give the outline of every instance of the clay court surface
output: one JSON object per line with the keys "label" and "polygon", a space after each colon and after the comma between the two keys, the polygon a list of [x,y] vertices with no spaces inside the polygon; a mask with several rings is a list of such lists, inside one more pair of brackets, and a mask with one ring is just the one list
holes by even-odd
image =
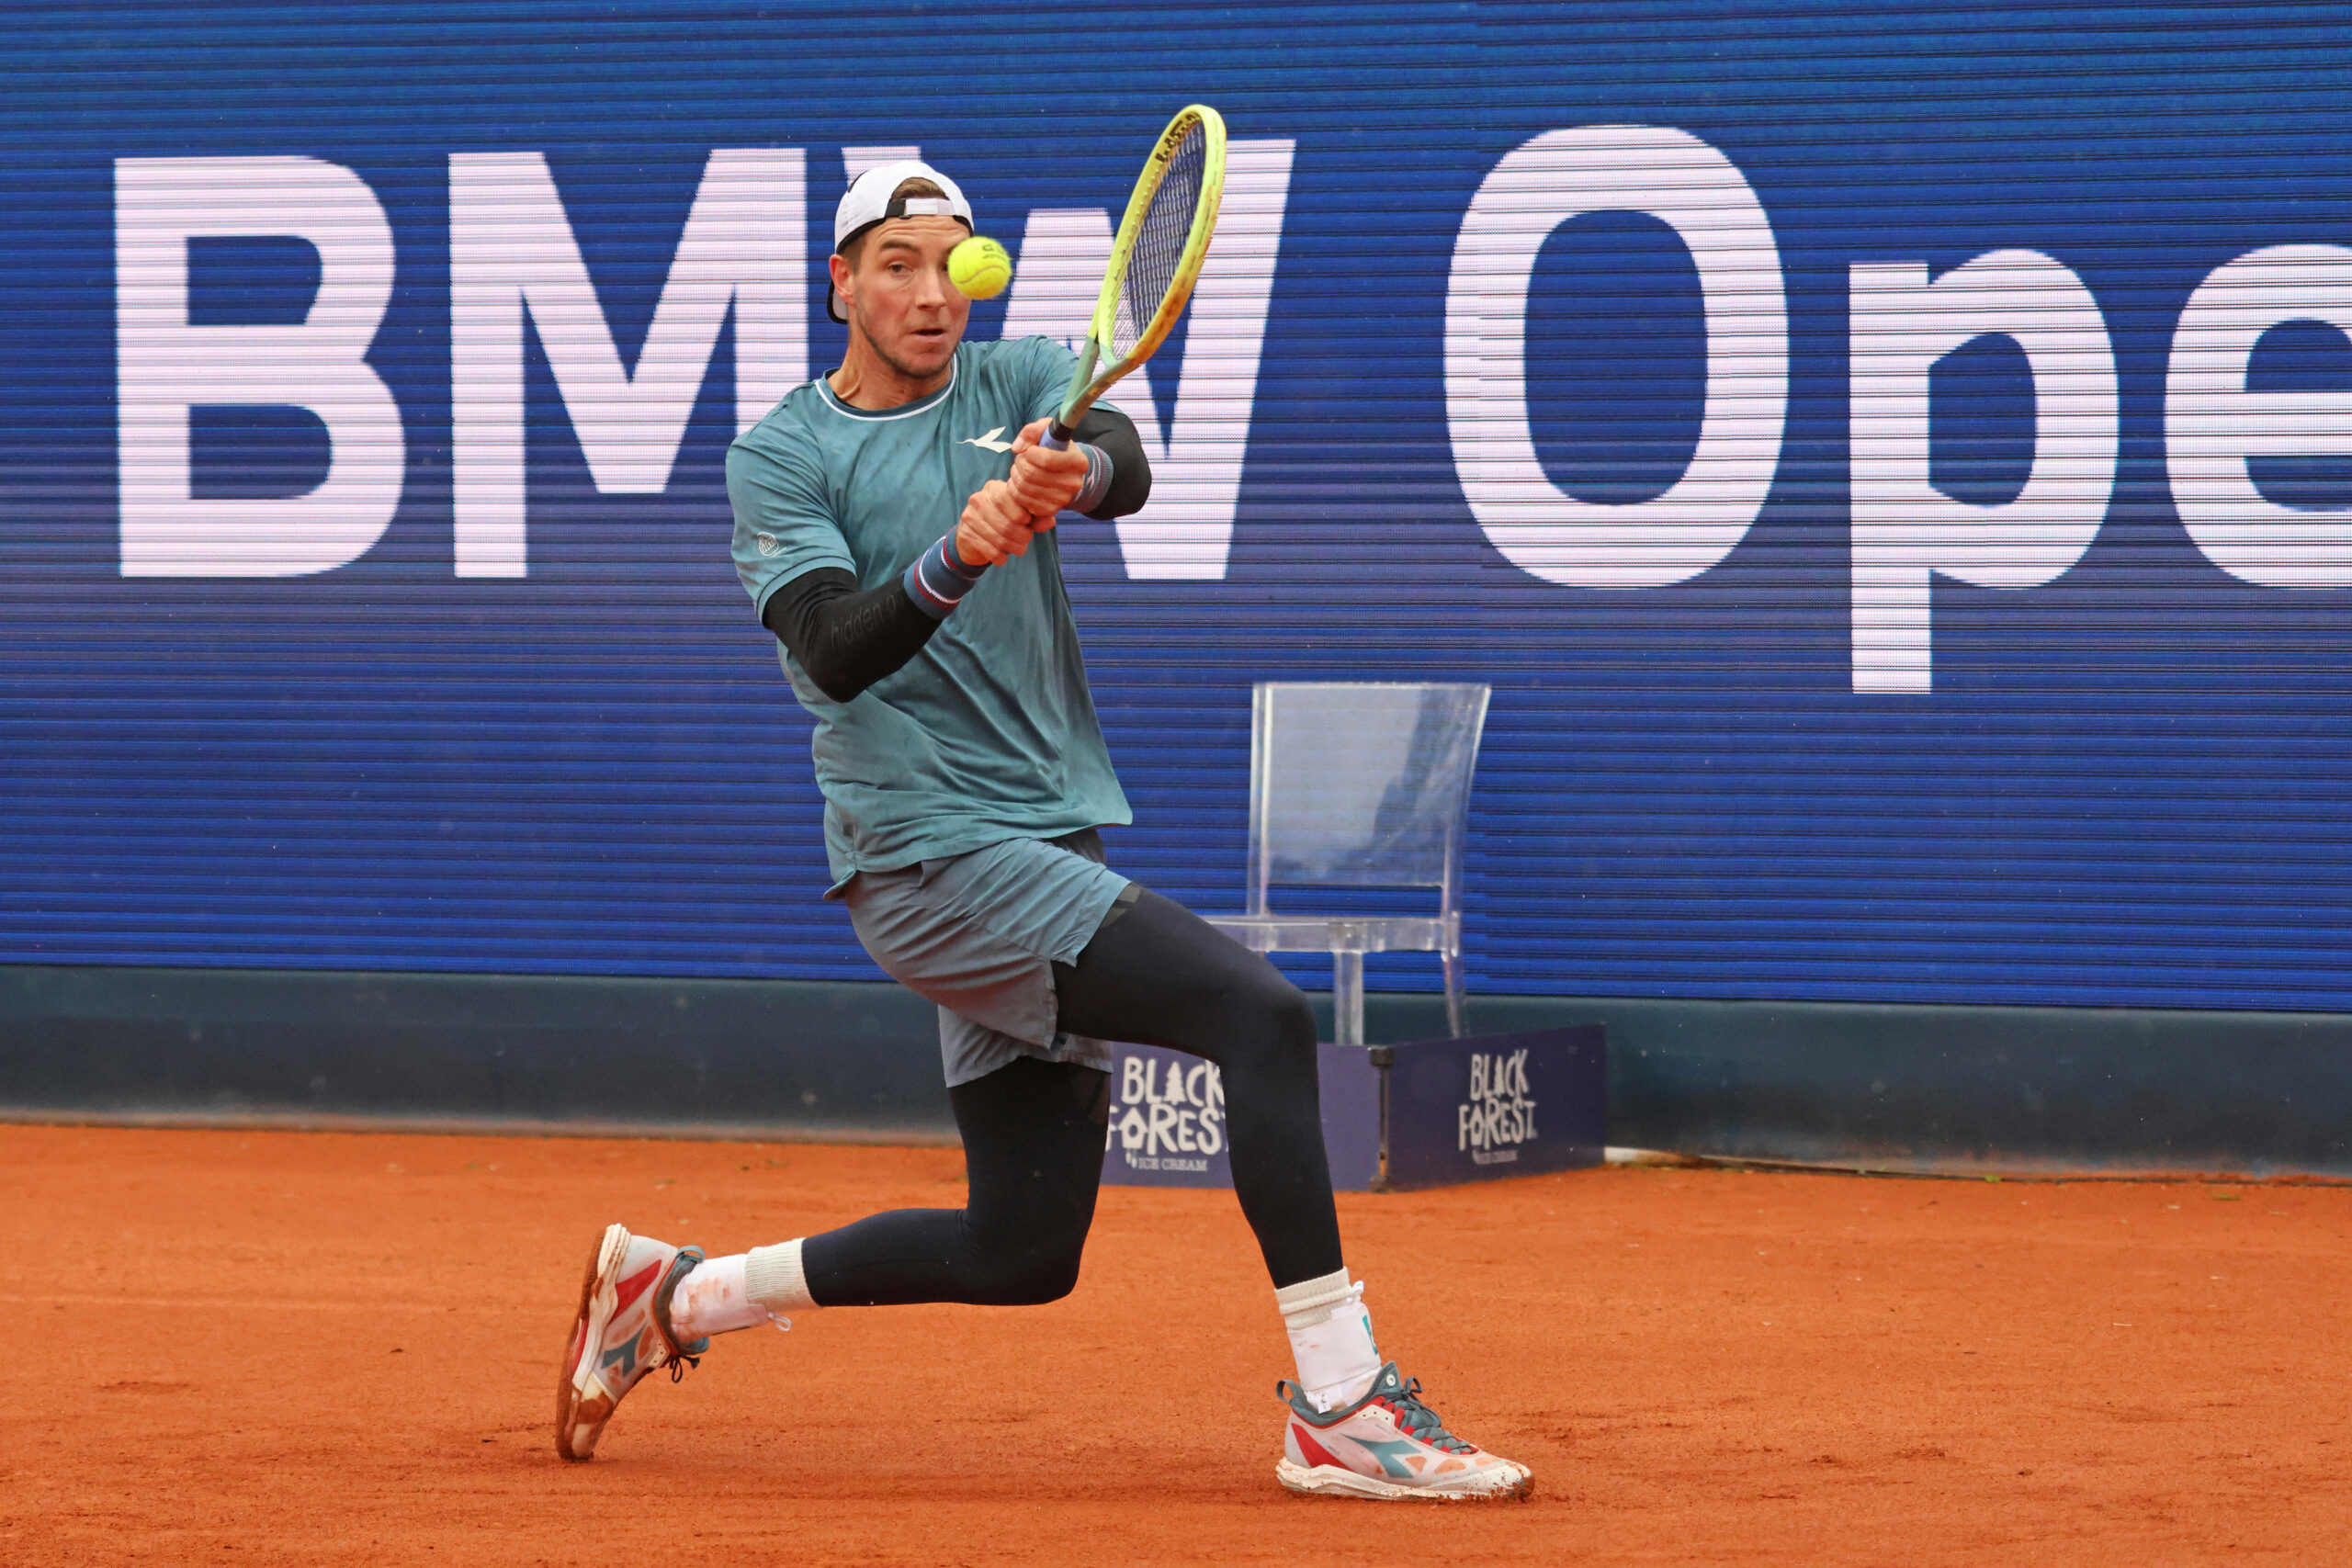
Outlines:
{"label": "clay court surface", "polygon": [[15,1329],[0,1430],[0,1562],[10,1563],[579,1563],[1418,1562],[2143,1563],[2344,1561],[2352,1534],[2351,1189],[2296,1185],[1916,1180],[1702,1170],[1607,1169],[1410,1196],[1342,1195],[1343,1224],[1384,1338],[1460,1430],[1534,1467],[1539,1494],[1529,1505],[1411,1508],[1291,1497],[1272,1482],[1285,1350],[1250,1242],[1228,1195],[1107,1189],[1079,1292],[1050,1308],[839,1311],[726,1339],[682,1385],[649,1382],[623,1406],[593,1465],[564,1465],[549,1447],[555,1366],[585,1254],[606,1221],[725,1250],[830,1226],[876,1206],[960,1202],[960,1156],[947,1149],[0,1126],[0,1299]]}

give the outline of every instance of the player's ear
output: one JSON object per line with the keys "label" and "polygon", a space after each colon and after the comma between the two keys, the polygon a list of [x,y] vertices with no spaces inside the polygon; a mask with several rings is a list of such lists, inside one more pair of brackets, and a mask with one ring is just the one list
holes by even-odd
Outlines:
{"label": "player's ear", "polygon": [[847,259],[837,253],[831,255],[828,263],[831,280],[834,290],[845,308],[852,303],[854,270]]}

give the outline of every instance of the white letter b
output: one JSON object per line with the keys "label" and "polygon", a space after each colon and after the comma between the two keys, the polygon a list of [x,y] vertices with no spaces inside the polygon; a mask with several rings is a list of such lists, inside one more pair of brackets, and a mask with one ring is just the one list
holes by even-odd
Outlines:
{"label": "white letter b", "polygon": [[[115,163],[120,570],[124,576],[287,576],[327,570],[358,558],[383,535],[400,502],[406,455],[400,412],[388,388],[364,358],[390,301],[395,261],[391,227],[375,195],[349,168],[305,156],[120,159]],[[189,411],[196,405],[291,406],[311,411],[325,424],[331,446],[328,475],[307,494],[274,499],[195,498]],[[300,324],[192,325],[188,318],[188,240],[221,236],[294,236],[314,246],[321,263],[318,293]]]}

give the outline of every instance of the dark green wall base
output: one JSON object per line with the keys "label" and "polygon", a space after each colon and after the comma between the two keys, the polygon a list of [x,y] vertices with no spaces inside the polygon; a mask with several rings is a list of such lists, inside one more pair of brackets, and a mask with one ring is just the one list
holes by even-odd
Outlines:
{"label": "dark green wall base", "polygon": [[[1599,1021],[1609,1028],[1609,1137],[1611,1144],[1718,1156],[1895,1170],[2143,1171],[2352,1176],[2352,1014],[1565,998],[1487,998],[1476,1004],[1475,1027],[1498,1031]],[[1442,1005],[1402,997],[1382,1023],[1400,1039],[1442,1029]]]}
{"label": "dark green wall base", "polygon": [[[890,985],[155,969],[0,967],[0,1117],[475,1127],[931,1142],[952,1138],[931,1007]],[[1610,1143],[1724,1157],[1902,1169],[2229,1171],[2352,1176],[2352,1015],[1508,998],[1473,1002],[1473,1028],[1498,1033],[1598,1021],[1610,1030]],[[1374,996],[1367,1010],[1371,1039],[1397,1043],[1442,1033],[1442,1007],[1435,997]]]}
{"label": "dark green wall base", "polygon": [[210,1120],[417,1119],[438,1126],[484,1122],[607,1129],[631,1125],[801,1137],[952,1139],[932,1007],[889,985],[256,971],[0,967],[0,1106],[43,1113],[190,1114]]}

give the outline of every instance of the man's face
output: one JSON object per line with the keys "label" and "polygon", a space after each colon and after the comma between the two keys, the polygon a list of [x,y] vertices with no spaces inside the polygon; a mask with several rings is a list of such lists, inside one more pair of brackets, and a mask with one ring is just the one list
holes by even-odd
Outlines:
{"label": "man's face", "polygon": [[946,256],[970,232],[956,218],[930,215],[887,220],[866,232],[854,269],[841,255],[832,258],[833,282],[854,330],[863,334],[878,355],[901,376],[919,380],[936,376],[947,367],[967,324],[970,302],[949,280]]}

